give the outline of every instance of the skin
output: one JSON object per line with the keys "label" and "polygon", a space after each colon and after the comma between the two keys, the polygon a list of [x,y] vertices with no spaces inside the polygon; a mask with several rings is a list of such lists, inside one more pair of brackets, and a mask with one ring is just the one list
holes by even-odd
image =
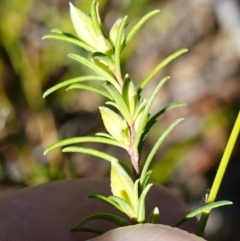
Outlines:
{"label": "skin", "polygon": [[[6,193],[0,196],[0,211],[1,215],[0,222],[0,240],[9,241],[43,241],[79,241],[91,239],[97,235],[95,234],[80,232],[70,232],[70,229],[76,226],[80,220],[90,214],[98,212],[106,212],[118,214],[120,213],[102,201],[95,199],[88,199],[87,196],[94,193],[98,193],[106,195],[110,195],[109,184],[109,179],[79,179],[73,180],[58,181]],[[147,199],[147,214],[155,207],[158,206],[160,210],[161,223],[165,225],[153,225],[148,224],[131,226],[122,228],[116,228],[117,226],[107,221],[97,220],[86,224],[86,226],[99,229],[106,231],[111,230],[99,238],[98,241],[123,240],[152,240],[184,240],[203,240],[191,234],[176,228],[172,228],[166,225],[172,225],[190,211],[181,201],[174,196],[165,188],[161,186],[153,186]],[[191,220],[179,227],[193,233],[196,226],[196,220]],[[166,238],[168,239],[160,239],[160,237]],[[127,219],[123,214],[122,217]]]}

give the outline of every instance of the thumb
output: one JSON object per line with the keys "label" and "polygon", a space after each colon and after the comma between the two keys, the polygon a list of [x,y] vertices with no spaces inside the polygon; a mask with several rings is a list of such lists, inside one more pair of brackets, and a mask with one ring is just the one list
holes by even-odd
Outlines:
{"label": "thumb", "polygon": [[169,226],[165,225],[147,224],[139,224],[133,226],[123,227],[111,230],[112,231],[107,232],[101,236],[90,240],[93,241],[131,241],[135,240],[140,241],[170,241],[168,240],[175,241],[202,241],[206,240],[193,234],[177,228],[173,228]]}

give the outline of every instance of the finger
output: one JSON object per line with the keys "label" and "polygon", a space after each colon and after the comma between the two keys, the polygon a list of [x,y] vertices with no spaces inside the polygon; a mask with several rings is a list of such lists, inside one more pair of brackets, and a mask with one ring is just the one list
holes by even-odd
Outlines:
{"label": "finger", "polygon": [[98,238],[92,239],[92,241],[131,241],[135,240],[140,241],[170,241],[168,240],[175,241],[202,241],[206,240],[195,235],[177,228],[173,228],[169,226],[163,225],[143,224],[139,224],[137,225],[120,228],[115,229],[108,232]]}
{"label": "finger", "polygon": [[[95,236],[95,235],[87,233],[71,233],[70,229],[76,226],[80,220],[90,214],[98,212],[119,213],[111,207],[101,201],[93,199],[88,199],[87,196],[93,193],[98,193],[106,195],[110,195],[109,184],[109,179],[79,179],[70,181],[61,181],[45,184],[8,193],[0,196],[0,211],[1,215],[0,224],[1,229],[0,236],[0,240],[10,241],[21,240],[31,241],[38,240],[59,240],[57,241],[66,240],[72,241],[79,240],[85,240]],[[165,224],[172,225],[189,211],[187,207],[178,199],[168,192],[165,188],[158,186],[154,186],[150,192],[147,200],[148,212],[156,206],[159,207],[161,215],[161,222]],[[88,226],[107,231],[117,226],[105,221],[92,221]],[[184,226],[188,231],[193,231],[197,222],[191,221]]]}

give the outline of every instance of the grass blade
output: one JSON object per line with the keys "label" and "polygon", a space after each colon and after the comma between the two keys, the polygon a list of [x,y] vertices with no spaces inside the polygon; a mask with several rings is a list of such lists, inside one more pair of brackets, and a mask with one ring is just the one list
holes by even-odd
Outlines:
{"label": "grass blade", "polygon": [[[217,174],[216,175],[208,198],[208,202],[214,202],[218,192],[221,183],[225,173],[231,155],[236,142],[240,132],[240,112],[239,112],[236,120],[226,147],[218,168]],[[196,233],[197,235],[202,236],[203,233],[206,225],[209,214],[209,212],[203,212],[199,221]]]}

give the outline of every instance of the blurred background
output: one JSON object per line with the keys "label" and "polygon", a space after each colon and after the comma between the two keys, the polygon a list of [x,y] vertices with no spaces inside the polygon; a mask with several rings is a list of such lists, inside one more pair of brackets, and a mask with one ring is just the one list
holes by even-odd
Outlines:
{"label": "blurred background", "polygon": [[[145,13],[153,9],[161,9],[161,13],[152,18],[133,39],[124,52],[122,60],[126,72],[138,83],[163,59],[180,48],[188,48],[189,52],[183,55],[161,71],[148,86],[144,94],[147,98],[160,78],[168,74],[172,77],[165,85],[154,104],[152,112],[156,112],[168,103],[175,101],[185,101],[187,106],[172,110],[162,116],[151,132],[144,148],[143,159],[161,133],[175,118],[182,117],[186,118],[169,136],[159,150],[152,166],[153,170],[152,181],[166,185],[194,209],[201,206],[200,202],[206,191],[211,186],[227,141],[240,107],[240,0],[140,0],[136,1],[124,0],[99,0],[101,16],[108,31],[119,16],[129,15],[129,28]],[[67,79],[90,73],[84,66],[67,58],[68,53],[88,54],[76,46],[54,40],[41,40],[41,37],[56,27],[75,34],[70,20],[68,0],[0,0],[0,184],[0,193],[55,180],[85,177],[101,177],[109,175],[109,163],[90,156],[75,154],[68,155],[56,150],[43,157],[44,148],[59,140],[70,137],[88,135],[104,130],[97,106],[104,104],[102,97],[87,91],[70,91],[60,90],[43,99],[42,95],[44,91],[55,84]],[[214,210],[210,217],[207,228],[207,240],[240,240],[239,228],[240,218],[240,149],[238,140],[217,200],[232,200],[234,205]],[[127,154],[116,148],[100,145],[91,145],[116,155],[122,160],[128,161]],[[90,0],[76,0],[72,3],[85,12],[89,12]]]}

